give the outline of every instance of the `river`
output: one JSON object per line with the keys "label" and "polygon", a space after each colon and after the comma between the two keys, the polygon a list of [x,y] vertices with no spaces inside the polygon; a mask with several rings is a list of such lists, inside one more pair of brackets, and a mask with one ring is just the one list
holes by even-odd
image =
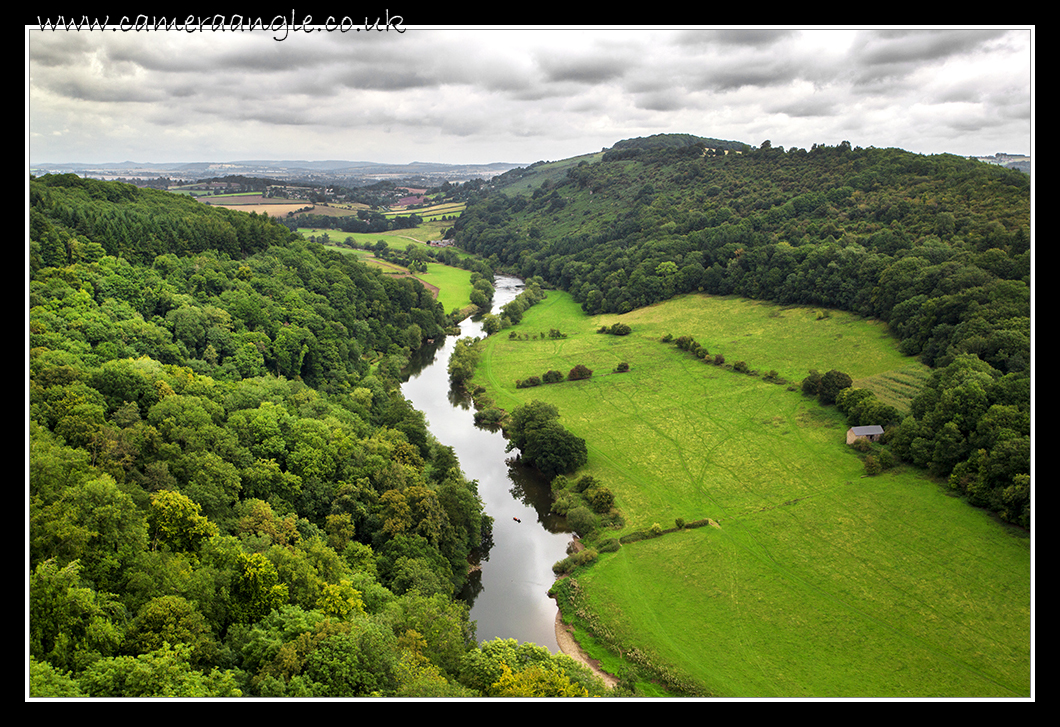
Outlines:
{"label": "river", "polygon": [[[507,462],[517,452],[505,453],[507,441],[502,434],[475,426],[472,402],[450,388],[447,369],[449,358],[458,337],[483,336],[481,322],[475,318],[462,321],[460,336],[451,336],[422,350],[410,365],[408,378],[401,388],[404,396],[426,416],[430,430],[440,443],[453,447],[466,478],[477,481],[485,512],[494,518],[493,547],[480,570],[472,574],[460,597],[471,605],[470,618],[476,622],[479,642],[504,637],[531,642],[559,653],[555,632],[556,604],[546,594],[554,580],[552,565],[566,556],[566,548],[571,538],[564,519],[550,514],[551,497],[547,482],[521,466]],[[493,312],[522,292],[522,280],[506,276],[496,276]]]}

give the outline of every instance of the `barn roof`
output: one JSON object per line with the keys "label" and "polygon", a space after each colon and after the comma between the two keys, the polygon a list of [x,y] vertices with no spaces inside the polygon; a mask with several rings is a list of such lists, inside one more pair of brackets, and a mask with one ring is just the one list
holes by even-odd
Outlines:
{"label": "barn roof", "polygon": [[850,431],[852,431],[857,436],[866,436],[883,434],[884,431],[881,425],[869,425],[863,426],[851,427]]}

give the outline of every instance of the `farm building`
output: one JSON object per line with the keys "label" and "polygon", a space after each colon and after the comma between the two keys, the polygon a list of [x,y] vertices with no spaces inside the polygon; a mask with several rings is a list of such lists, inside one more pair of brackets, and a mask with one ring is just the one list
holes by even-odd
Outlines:
{"label": "farm building", "polygon": [[878,425],[870,425],[866,426],[852,427],[848,429],[845,442],[849,445],[859,438],[864,438],[874,442],[878,441],[883,432],[883,428]]}

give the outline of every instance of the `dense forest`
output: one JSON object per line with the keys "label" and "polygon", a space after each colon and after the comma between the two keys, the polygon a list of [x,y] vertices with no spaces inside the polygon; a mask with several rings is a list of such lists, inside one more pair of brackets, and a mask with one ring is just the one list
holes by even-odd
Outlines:
{"label": "dense forest", "polygon": [[[1031,275],[1030,180],[1022,173],[949,155],[925,156],[896,149],[854,148],[848,143],[785,150],[765,142],[755,149],[726,149],[686,135],[659,135],[612,147],[595,162],[583,161],[568,170],[564,179],[540,183],[528,194],[505,194],[503,180],[480,193],[455,225],[457,245],[488,260],[495,267],[527,278],[534,276],[571,293],[587,313],[623,313],[685,293],[733,294],[782,304],[835,308],[886,321],[906,352],[936,369],[929,383],[912,404],[910,416],[885,422],[889,444],[899,458],[929,470],[973,502],[1027,528],[1030,524]],[[512,170],[509,179],[527,179],[527,170]]]}
{"label": "dense forest", "polygon": [[439,303],[415,280],[388,276],[303,238],[265,217],[212,207],[182,196],[60,174],[30,179],[28,488],[29,688],[32,697],[269,696],[579,696],[603,694],[603,686],[573,660],[543,648],[499,639],[478,645],[466,604],[453,598],[468,576],[469,553],[489,553],[492,522],[452,451],[432,438],[422,417],[399,392],[401,368],[424,339],[442,334],[449,323]]}

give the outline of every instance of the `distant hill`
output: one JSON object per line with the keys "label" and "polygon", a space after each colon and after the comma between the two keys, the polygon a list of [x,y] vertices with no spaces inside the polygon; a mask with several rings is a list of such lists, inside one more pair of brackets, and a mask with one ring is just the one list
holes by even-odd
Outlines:
{"label": "distant hill", "polygon": [[613,145],[612,150],[643,149],[656,149],[679,148],[700,144],[707,148],[715,150],[719,149],[737,152],[749,151],[751,147],[746,143],[735,141],[728,141],[697,136],[689,134],[669,133],[664,133],[643,137],[639,137],[622,140]]}
{"label": "distant hill", "polygon": [[31,165],[30,174],[74,173],[84,177],[104,179],[150,179],[162,177],[177,179],[196,179],[237,176],[269,178],[289,182],[303,180],[329,180],[349,185],[382,179],[397,179],[420,178],[437,185],[445,181],[455,182],[478,178],[489,179],[517,166],[513,163],[500,162],[485,164],[447,164],[427,162],[414,162],[406,164],[391,164],[363,161],[326,160],[322,161],[292,160],[245,160],[226,162],[169,163],[150,163],[130,162],[92,164],[82,163],[48,163]]}

